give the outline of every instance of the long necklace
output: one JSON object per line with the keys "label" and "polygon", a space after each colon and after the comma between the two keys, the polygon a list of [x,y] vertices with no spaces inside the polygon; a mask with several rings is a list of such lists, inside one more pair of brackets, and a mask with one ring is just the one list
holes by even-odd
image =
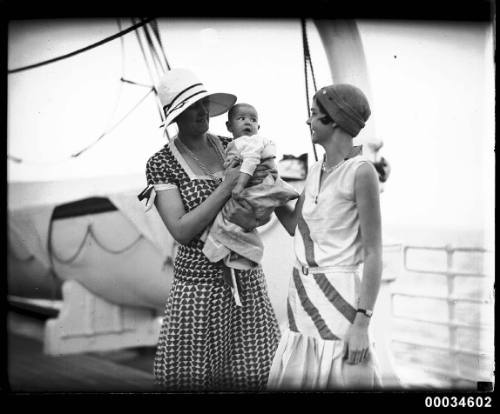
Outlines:
{"label": "long necklace", "polygon": [[[321,167],[321,171],[323,172],[323,176],[326,177],[326,175],[337,169],[339,167],[347,160],[343,160],[331,167],[327,167],[326,164],[326,156],[325,154]],[[318,185],[318,195],[317,193],[314,199],[314,203],[317,204],[319,195],[319,190],[321,186],[321,176],[320,174],[320,179],[319,177],[320,182]]]}
{"label": "long necklace", "polygon": [[[216,176],[216,172],[211,171],[186,145],[182,142],[180,138],[177,138],[176,141],[192,158],[204,173],[220,183],[222,180],[221,178]],[[213,148],[215,152],[222,164],[224,164],[224,158],[218,147],[212,143],[210,139],[208,139],[209,145]]]}

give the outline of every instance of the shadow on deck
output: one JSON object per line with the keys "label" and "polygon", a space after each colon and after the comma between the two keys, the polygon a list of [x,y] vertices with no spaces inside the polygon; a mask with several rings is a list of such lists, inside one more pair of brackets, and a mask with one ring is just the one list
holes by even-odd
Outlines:
{"label": "shadow on deck", "polygon": [[72,355],[52,356],[43,354],[43,343],[38,336],[44,321],[28,316],[10,313],[9,318],[8,353],[8,375],[11,392],[156,392],[160,391],[155,384],[152,372],[154,349],[150,348],[138,348],[114,352],[90,353]]}

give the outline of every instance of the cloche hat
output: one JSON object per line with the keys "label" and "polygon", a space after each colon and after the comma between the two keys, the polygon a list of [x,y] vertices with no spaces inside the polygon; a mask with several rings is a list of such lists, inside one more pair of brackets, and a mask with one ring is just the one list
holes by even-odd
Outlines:
{"label": "cloche hat", "polygon": [[343,129],[349,133],[353,137],[357,136],[369,118],[371,114],[370,106],[365,95],[360,89],[353,85],[349,84],[336,84],[321,88],[314,96],[322,105],[332,119]]}

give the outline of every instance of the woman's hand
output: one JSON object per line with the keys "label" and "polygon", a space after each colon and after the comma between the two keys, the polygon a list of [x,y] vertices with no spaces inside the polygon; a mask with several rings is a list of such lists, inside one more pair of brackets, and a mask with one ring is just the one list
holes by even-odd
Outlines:
{"label": "woman's hand", "polygon": [[354,365],[365,362],[369,357],[369,344],[370,346],[368,331],[368,323],[364,322],[358,323],[358,318],[366,318],[362,315],[357,315],[353,324],[349,327],[344,340],[344,359],[346,359],[348,364],[354,364]]}
{"label": "woman's hand", "polygon": [[252,231],[258,226],[258,222],[255,216],[252,208],[250,204],[245,200],[241,198],[237,201],[232,197],[225,205],[222,211],[225,218],[229,221],[241,227],[247,231]]}
{"label": "woman's hand", "polygon": [[276,179],[278,175],[278,172],[275,164],[274,159],[268,159],[258,164],[253,174],[251,181],[251,185],[259,184],[264,180],[266,176],[270,174]]}
{"label": "woman's hand", "polygon": [[234,161],[225,169],[224,174],[223,185],[227,188],[230,193],[238,181],[238,179],[240,175],[240,164],[236,161]]}

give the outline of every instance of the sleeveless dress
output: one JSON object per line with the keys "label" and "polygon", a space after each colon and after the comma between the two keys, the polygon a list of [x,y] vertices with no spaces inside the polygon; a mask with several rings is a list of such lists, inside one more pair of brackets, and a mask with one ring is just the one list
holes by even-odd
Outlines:
{"label": "sleeveless dress", "polygon": [[[168,391],[219,391],[230,390],[257,391],[265,388],[271,364],[280,336],[278,323],[268,295],[266,282],[261,266],[238,273],[241,307],[236,306],[231,289],[222,279],[223,270],[220,264],[210,262],[202,252],[203,244],[199,239],[200,234],[187,244],[179,246],[174,264],[174,281],[167,301],[154,362],[154,373],[157,383]],[[163,191],[175,188],[179,190],[186,213],[199,205],[214,191],[218,184],[212,177],[195,175],[174,144],[170,142],[148,160],[146,170],[148,185],[154,185],[155,191]],[[223,151],[231,139],[209,135],[209,139]]]}
{"label": "sleeveless dress", "polygon": [[368,389],[380,386],[377,361],[372,346],[369,361],[356,365],[347,364],[343,356],[344,338],[347,330],[354,320],[360,291],[360,277],[363,258],[359,219],[354,196],[354,179],[357,168],[364,163],[372,164],[363,156],[356,156],[345,161],[327,176],[320,191],[321,161],[312,166],[305,187],[305,199],[294,237],[296,260],[289,286],[287,301],[288,327],[284,331],[273,362],[268,383],[268,390],[311,390]]}

